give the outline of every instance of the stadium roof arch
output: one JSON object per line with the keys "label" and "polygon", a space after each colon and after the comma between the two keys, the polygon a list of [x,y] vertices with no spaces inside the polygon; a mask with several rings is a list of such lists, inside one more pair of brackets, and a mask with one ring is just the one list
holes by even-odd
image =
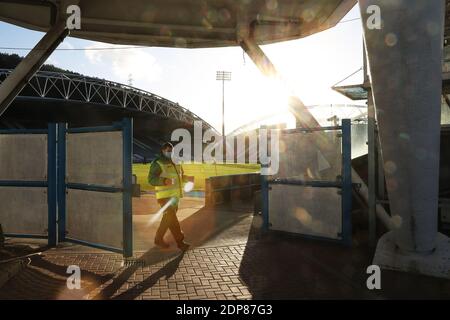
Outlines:
{"label": "stadium roof arch", "polygon": [[[174,129],[183,128],[193,133],[194,121],[201,121],[203,131],[212,130],[217,134],[219,133],[208,123],[194,113],[176,103],[152,93],[126,85],[106,80],[70,73],[48,72],[41,71],[34,75],[13,102],[13,107],[8,109],[0,120],[0,126],[19,128],[36,128],[45,127],[48,122],[68,122],[70,127],[83,126],[105,125],[127,116],[134,117],[134,135],[136,156],[146,156],[150,158],[158,151],[161,144],[169,139]],[[0,69],[0,85],[13,70],[7,69]]]}

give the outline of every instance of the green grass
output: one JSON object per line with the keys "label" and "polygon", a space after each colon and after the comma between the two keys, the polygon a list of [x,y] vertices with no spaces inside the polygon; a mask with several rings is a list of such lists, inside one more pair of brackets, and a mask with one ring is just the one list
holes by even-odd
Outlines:
{"label": "green grass", "polygon": [[[258,172],[260,171],[260,165],[256,164],[208,164],[193,163],[189,164],[183,164],[183,168],[185,175],[194,176],[195,180],[194,190],[204,190],[205,186],[205,179],[213,176],[217,176],[238,174]],[[142,165],[144,164],[133,164],[133,174],[137,174],[137,181],[141,186],[141,190],[147,191],[154,190],[152,186],[148,184],[147,180],[150,164]]]}

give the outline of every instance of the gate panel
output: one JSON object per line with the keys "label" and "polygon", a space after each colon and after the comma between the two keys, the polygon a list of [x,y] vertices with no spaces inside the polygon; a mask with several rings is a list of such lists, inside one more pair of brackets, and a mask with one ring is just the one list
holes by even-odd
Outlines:
{"label": "gate panel", "polygon": [[59,129],[66,137],[59,146],[59,150],[65,150],[66,159],[59,159],[59,177],[60,185],[64,184],[64,192],[60,192],[59,202],[60,222],[60,238],[82,244],[122,253],[127,257],[132,256],[132,212],[131,199],[132,155],[132,124],[131,119],[126,119],[111,126],[102,127]]}
{"label": "gate panel", "polygon": [[54,246],[59,241],[69,240],[122,253],[127,257],[132,256],[132,208],[131,204],[132,138],[132,119],[126,119],[111,126],[87,128],[68,129],[66,124],[49,124],[48,129],[16,129],[0,130],[0,221],[6,236],[29,237],[48,237],[49,245]]}
{"label": "gate panel", "polygon": [[351,209],[352,193],[351,170],[351,121],[346,119],[339,127],[285,130],[279,135],[280,139],[279,171],[276,175],[268,176],[262,176],[262,207],[265,229],[293,233],[305,236],[342,242],[346,244],[351,244]]}
{"label": "gate panel", "polygon": [[19,181],[47,181],[47,134],[7,134],[5,135],[0,135],[0,152],[1,156],[0,165],[0,180]]}
{"label": "gate panel", "polygon": [[[341,139],[336,132],[317,132],[291,131],[287,130],[280,134],[280,143],[279,172],[271,178],[286,178],[299,179],[305,181],[317,180],[334,181],[338,175],[341,175],[342,166]],[[321,146],[320,150],[315,146],[319,143]]]}
{"label": "gate panel", "polygon": [[320,188],[286,185],[272,185],[269,197],[269,212],[281,212],[283,214],[270,214],[269,221],[272,230],[283,231],[311,236],[327,238],[337,240],[342,240],[342,214],[340,209],[341,205],[341,196],[338,194],[340,190],[336,188]]}
{"label": "gate panel", "polygon": [[69,189],[67,195],[67,226],[68,236],[73,240],[83,241],[87,243],[96,243],[104,246],[118,249],[123,246],[123,198],[122,193],[111,193]]}
{"label": "gate panel", "polygon": [[122,131],[102,132],[72,133],[67,135],[67,172],[66,179],[72,183],[76,183],[102,185],[114,187],[122,187],[123,173],[123,142]]}
{"label": "gate panel", "polygon": [[0,187],[0,222],[5,233],[12,235],[18,235],[44,237],[47,235],[48,219],[47,188],[38,187],[34,188],[18,187]]}
{"label": "gate panel", "polygon": [[48,129],[12,129],[0,130],[0,223],[6,236],[19,237],[48,238],[48,245],[56,245],[56,166],[55,162],[56,156],[56,124],[49,124]]}

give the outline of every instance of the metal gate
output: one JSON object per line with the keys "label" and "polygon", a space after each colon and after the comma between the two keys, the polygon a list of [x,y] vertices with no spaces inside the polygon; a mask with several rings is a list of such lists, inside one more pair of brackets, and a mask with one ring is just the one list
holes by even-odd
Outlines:
{"label": "metal gate", "polygon": [[[131,195],[132,173],[132,119],[125,119],[111,126],[76,128],[69,128],[63,123],[49,125],[49,130],[14,130],[0,131],[8,134],[0,136],[1,159],[0,172],[0,200],[2,204],[0,211],[0,221],[7,236],[28,237],[48,237],[49,245],[54,246],[59,242],[68,241],[121,253],[126,257],[132,256],[132,210]],[[18,173],[14,176],[8,175],[8,172]],[[19,154],[21,161],[14,162]],[[41,162],[46,164],[44,171]],[[10,149],[1,147],[6,144]],[[46,199],[41,195],[47,193]]]}
{"label": "metal gate", "polygon": [[281,130],[280,137],[279,171],[276,175],[268,176],[262,176],[262,190],[264,226],[268,230],[279,231],[298,234],[303,236],[351,244],[351,217],[352,195],[351,166],[351,122],[347,119],[342,121],[342,126],[305,129]]}
{"label": "metal gate", "polygon": [[7,237],[48,238],[49,245],[56,245],[56,224],[57,218],[56,195],[57,191],[56,180],[56,124],[50,124],[47,129],[38,130],[22,129],[14,129],[0,130],[0,223]]}

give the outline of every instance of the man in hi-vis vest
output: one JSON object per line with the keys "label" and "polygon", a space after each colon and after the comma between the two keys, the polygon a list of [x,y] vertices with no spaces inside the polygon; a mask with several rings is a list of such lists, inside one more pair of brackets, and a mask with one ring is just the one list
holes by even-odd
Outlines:
{"label": "man in hi-vis vest", "polygon": [[178,204],[183,195],[183,182],[193,181],[193,178],[184,176],[181,165],[176,165],[172,160],[172,151],[173,147],[171,143],[167,142],[161,148],[161,155],[154,160],[151,164],[148,177],[148,181],[151,185],[155,186],[156,198],[163,211],[163,216],[155,237],[155,244],[163,248],[167,248],[171,245],[164,241],[164,236],[167,230],[170,230],[179,248],[184,251],[188,249],[189,245],[184,240],[184,235],[181,229],[180,224],[177,218],[176,213],[178,209]]}

